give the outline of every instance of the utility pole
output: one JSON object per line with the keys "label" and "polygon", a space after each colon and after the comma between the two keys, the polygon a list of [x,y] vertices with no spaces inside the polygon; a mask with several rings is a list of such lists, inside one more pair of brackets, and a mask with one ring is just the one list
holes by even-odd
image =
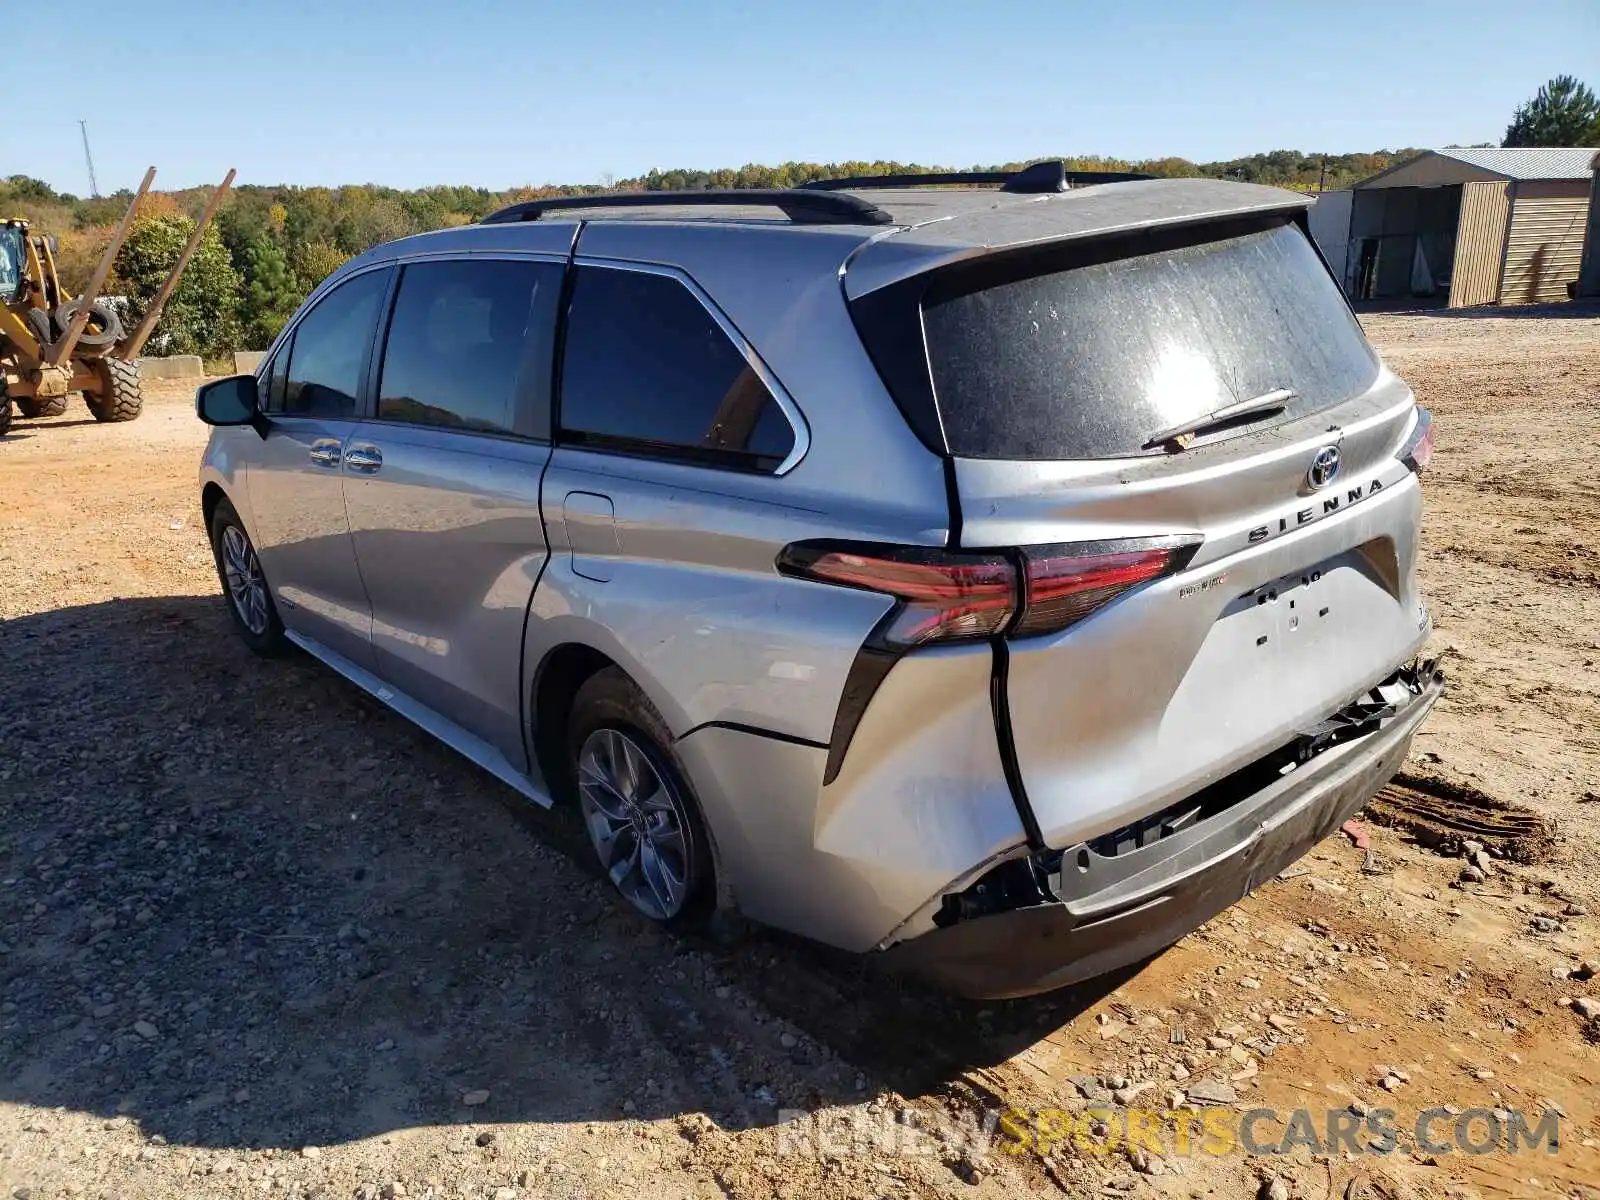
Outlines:
{"label": "utility pole", "polygon": [[91,198],[99,198],[99,194],[91,152],[87,135],[86,121],[80,119],[79,123],[82,134],[83,147],[90,181]]}

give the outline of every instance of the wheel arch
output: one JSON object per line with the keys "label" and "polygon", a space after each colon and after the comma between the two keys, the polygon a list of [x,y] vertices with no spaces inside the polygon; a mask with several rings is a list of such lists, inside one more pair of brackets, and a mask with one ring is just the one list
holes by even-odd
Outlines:
{"label": "wheel arch", "polygon": [[252,540],[258,542],[254,515],[250,507],[246,479],[246,457],[249,451],[241,446],[237,438],[216,436],[237,432],[232,430],[214,430],[197,474],[201,490],[201,508],[205,525],[204,532],[209,540],[211,522],[218,505],[224,498],[231,504]]}
{"label": "wheel arch", "polygon": [[213,518],[218,505],[223,499],[228,498],[225,490],[220,483],[214,480],[206,480],[202,489],[201,505],[205,531],[209,535]]}
{"label": "wheel arch", "polygon": [[554,800],[563,804],[573,799],[564,768],[564,755],[573,703],[584,682],[599,671],[619,665],[605,653],[583,642],[567,641],[552,647],[542,656],[533,673],[529,693],[529,728],[530,752]]}

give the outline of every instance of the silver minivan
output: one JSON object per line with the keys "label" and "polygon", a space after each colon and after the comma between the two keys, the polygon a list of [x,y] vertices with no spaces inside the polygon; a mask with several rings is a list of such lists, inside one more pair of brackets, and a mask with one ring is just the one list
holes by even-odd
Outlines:
{"label": "silver minivan", "polygon": [[1048,162],[1015,175],[847,179],[780,191],[645,193],[530,201],[468,226],[395,241],[352,260],[314,291],[254,374],[203,386],[197,410],[214,429],[200,472],[202,507],[235,626],[253,650],[304,649],[538,804],[574,803],[617,892],[644,915],[676,923],[717,907],[896,964],[971,996],[1017,995],[1056,987],[1148,956],[1233,902],[1340,826],[1395,772],[1443,682],[1418,655],[1430,628],[1414,570],[1431,420],[1372,350],[1307,234],[1303,196],[1214,180],[1086,179]]}

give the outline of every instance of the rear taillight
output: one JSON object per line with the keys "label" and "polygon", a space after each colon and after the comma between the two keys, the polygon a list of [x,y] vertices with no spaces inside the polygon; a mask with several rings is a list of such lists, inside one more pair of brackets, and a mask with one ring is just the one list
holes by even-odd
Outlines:
{"label": "rear taillight", "polygon": [[1200,538],[1154,538],[1114,542],[1074,543],[985,553],[867,544],[804,542],[788,546],[776,563],[784,574],[888,594],[899,602],[879,626],[874,641],[900,650],[929,643],[985,638],[1001,634],[1028,636],[1057,632],[1075,624],[1133,587],[1182,569],[1199,545]]}
{"label": "rear taillight", "polygon": [[1027,599],[1021,615],[1011,632],[1019,637],[1062,630],[1079,621],[1129,589],[1173,572],[1192,555],[1196,543],[1098,551],[1094,546],[1070,546],[1023,549]]}
{"label": "rear taillight", "polygon": [[930,642],[989,637],[1001,631],[1010,621],[1016,609],[1016,572],[1009,558],[996,554],[961,554],[926,548],[865,545],[859,547],[822,543],[797,543],[783,550],[777,564],[785,574],[888,594],[901,601],[879,632],[883,641],[901,649]]}
{"label": "rear taillight", "polygon": [[1420,474],[1429,465],[1435,449],[1435,438],[1433,420],[1428,409],[1418,406],[1416,410],[1416,421],[1408,438],[1398,454],[1401,459],[1412,472]]}

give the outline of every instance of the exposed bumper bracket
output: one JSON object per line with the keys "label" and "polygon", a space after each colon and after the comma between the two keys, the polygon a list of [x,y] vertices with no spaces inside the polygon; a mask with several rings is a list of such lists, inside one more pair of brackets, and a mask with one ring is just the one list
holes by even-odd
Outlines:
{"label": "exposed bumper bracket", "polygon": [[1285,747],[1178,805],[1141,822],[1133,838],[1124,830],[1067,849],[1003,863],[959,895],[947,896],[935,930],[885,950],[885,961],[962,994],[983,997],[1023,995],[1060,987],[1137,961],[1172,943],[1279,872],[1357,812],[1403,763],[1415,731],[1443,690],[1443,675],[1428,661],[1404,668]]}

